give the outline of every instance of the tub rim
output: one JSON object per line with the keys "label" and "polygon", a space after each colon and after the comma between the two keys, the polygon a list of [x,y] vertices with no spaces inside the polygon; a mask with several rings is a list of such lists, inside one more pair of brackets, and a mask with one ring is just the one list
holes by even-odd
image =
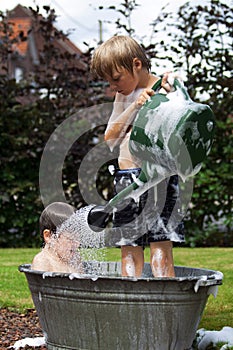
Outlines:
{"label": "tub rim", "polygon": [[[34,275],[40,275],[44,278],[52,277],[61,278],[65,278],[83,280],[103,280],[105,279],[110,280],[137,281],[177,281],[175,282],[189,281],[198,282],[199,286],[221,285],[224,276],[222,272],[215,270],[203,268],[199,268],[191,267],[187,266],[175,265],[175,270],[179,269],[188,270],[195,272],[199,272],[199,274],[195,275],[188,275],[183,277],[179,276],[173,277],[154,277],[143,275],[140,277],[124,277],[120,275],[114,275],[113,271],[109,271],[108,270],[109,274],[98,275],[94,274],[82,274],[74,273],[54,272],[35,270],[31,269],[31,264],[22,264],[17,267],[20,272],[28,273]],[[99,263],[105,264],[109,263],[120,264],[120,262],[111,261],[101,262]],[[145,266],[149,267],[150,263],[145,263]],[[201,271],[204,273],[200,274],[200,272]]]}

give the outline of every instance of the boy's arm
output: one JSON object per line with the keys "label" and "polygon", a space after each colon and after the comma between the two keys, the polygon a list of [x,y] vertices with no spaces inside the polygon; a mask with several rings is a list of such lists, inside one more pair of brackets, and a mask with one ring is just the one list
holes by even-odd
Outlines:
{"label": "boy's arm", "polygon": [[136,102],[131,103],[124,111],[123,102],[123,96],[118,93],[117,92],[115,99],[113,107],[113,110],[108,123],[105,133],[105,141],[107,141],[108,145],[109,146],[111,150],[117,145],[120,143],[125,134],[126,134],[127,130],[132,123],[138,111],[138,109],[135,103]]}
{"label": "boy's arm", "polygon": [[154,94],[154,91],[149,88],[148,89],[144,89],[137,99],[133,102],[124,110],[123,103],[124,98],[121,94],[117,93],[116,97],[114,102],[113,111],[110,117],[105,133],[105,140],[108,144],[111,150],[117,145],[119,144],[133,122],[136,116],[138,111],[145,102],[150,96]]}
{"label": "boy's arm", "polygon": [[[113,110],[108,123],[105,133],[105,140],[108,144],[108,145],[112,151],[116,145],[120,144],[121,140],[125,135],[128,129],[132,124],[135,118],[138,111],[145,102],[150,96],[154,95],[154,91],[150,88],[145,88],[142,92],[133,103],[131,103],[124,111],[124,97],[122,94],[116,93],[115,102],[114,100]],[[176,73],[168,72],[163,75],[160,92],[166,94],[173,91],[174,78],[181,79],[181,77]]]}

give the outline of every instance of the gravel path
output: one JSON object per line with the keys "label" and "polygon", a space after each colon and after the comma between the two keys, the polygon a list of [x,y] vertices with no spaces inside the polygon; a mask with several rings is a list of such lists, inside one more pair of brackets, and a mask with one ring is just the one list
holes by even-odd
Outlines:
{"label": "gravel path", "polygon": [[[0,350],[13,349],[13,346],[17,340],[21,340],[25,338],[43,337],[43,336],[35,309],[28,309],[26,313],[18,313],[4,308],[0,310]],[[30,349],[45,350],[48,348],[45,346],[33,347],[29,346],[25,346],[25,347],[21,349]]]}

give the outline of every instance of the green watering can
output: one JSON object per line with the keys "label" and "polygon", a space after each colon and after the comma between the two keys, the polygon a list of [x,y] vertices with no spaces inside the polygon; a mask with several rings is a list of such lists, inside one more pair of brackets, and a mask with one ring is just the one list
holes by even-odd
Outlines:
{"label": "green watering can", "polygon": [[104,206],[96,206],[89,212],[88,219],[88,223],[92,230],[99,231],[106,227],[109,215],[125,198],[131,197],[136,198],[150,188],[156,185],[164,179],[173,175],[177,174],[181,177],[183,181],[187,178],[196,174],[200,169],[203,162],[211,149],[216,124],[214,114],[209,106],[192,101],[185,88],[179,80],[174,79],[174,91],[166,95],[157,92],[161,85],[161,79],[152,87],[156,94],[147,100],[138,113],[133,124],[132,130],[129,143],[129,149],[133,156],[140,160],[142,165],[140,175],[135,179],[133,183],[120,192],[114,197]]}

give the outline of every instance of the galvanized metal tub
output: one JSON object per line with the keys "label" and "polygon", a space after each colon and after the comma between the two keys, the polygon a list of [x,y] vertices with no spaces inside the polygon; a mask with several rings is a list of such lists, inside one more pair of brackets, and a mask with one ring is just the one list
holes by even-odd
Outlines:
{"label": "galvanized metal tub", "polygon": [[138,279],[120,277],[121,268],[120,263],[112,262],[101,262],[100,267],[100,276],[90,275],[79,276],[75,274],[47,273],[31,270],[29,265],[20,265],[19,270],[25,273],[42,328],[46,337],[47,349],[52,350],[70,349],[95,350],[180,350],[190,349],[209,295],[216,292],[217,286],[222,283],[222,273],[217,271],[175,266],[176,278],[153,278],[149,264],[145,264],[143,276]]}

